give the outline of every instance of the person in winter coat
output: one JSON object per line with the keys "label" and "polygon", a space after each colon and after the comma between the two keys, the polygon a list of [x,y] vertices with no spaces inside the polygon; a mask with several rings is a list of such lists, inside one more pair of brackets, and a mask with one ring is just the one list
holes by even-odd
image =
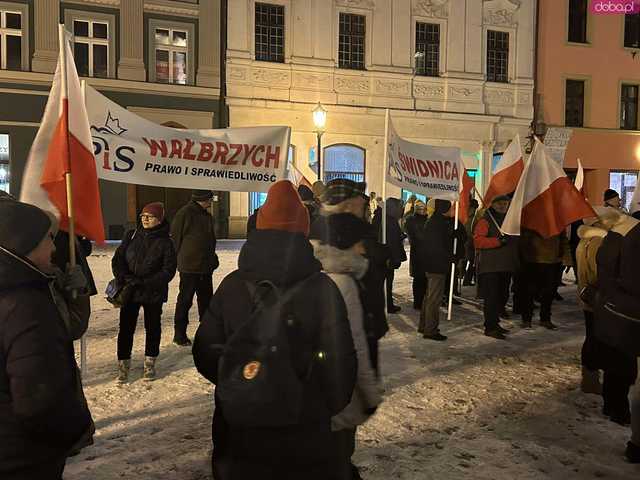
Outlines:
{"label": "person in winter coat", "polygon": [[350,479],[361,478],[356,467],[350,461],[355,449],[356,428],[367,420],[375,411],[382,400],[382,390],[375,371],[370,362],[369,349],[364,326],[364,316],[360,296],[361,288],[358,283],[364,278],[368,269],[368,261],[363,255],[365,251],[361,240],[368,230],[369,226],[364,220],[348,213],[342,213],[328,216],[329,227],[326,231],[326,236],[320,240],[311,240],[315,256],[321,262],[323,269],[337,285],[344,299],[358,358],[357,381],[351,401],[347,407],[332,419],[335,457],[335,472],[332,478],[341,479]]}
{"label": "person in winter coat", "polygon": [[620,211],[624,211],[622,205],[620,196],[618,192],[612,189],[606,189],[603,195],[604,206],[612,208]]}
{"label": "person in winter coat", "polygon": [[197,296],[198,311],[200,320],[209,304],[213,294],[213,273],[219,265],[216,249],[215,220],[207,209],[211,207],[213,196],[212,191],[193,190],[191,202],[184,206],[176,213],[171,226],[171,237],[174,243],[177,256],[177,267],[180,277],[179,292],[176,305],[174,321],[174,343],[180,346],[191,346],[191,341],[186,334],[189,321],[189,312],[193,303],[194,296]]}
{"label": "person in winter coat", "polygon": [[313,191],[307,186],[302,184],[298,186],[298,192],[303,203],[307,209],[309,213],[310,219],[312,225],[316,218],[319,213],[319,202],[315,199]]}
{"label": "person in winter coat", "polygon": [[59,480],[62,476],[66,460],[72,448],[90,428],[91,415],[79,391],[81,387],[71,336],[56,304],[53,283],[55,279],[51,257],[55,247],[53,242],[54,228],[52,218],[36,207],[16,201],[0,201],[0,477],[4,480]]}
{"label": "person in winter coat", "polygon": [[440,308],[445,290],[447,276],[454,258],[453,251],[453,226],[446,214],[451,209],[451,203],[445,200],[437,199],[434,203],[435,210],[425,225],[423,250],[424,265],[427,277],[427,286],[426,301],[423,302],[418,330],[425,338],[438,341],[444,341],[448,338],[439,332],[439,324]]}
{"label": "person in winter coat", "polygon": [[565,235],[559,235],[548,238],[544,238],[533,230],[523,229],[519,244],[520,248],[522,264],[519,287],[522,303],[521,307],[522,323],[523,328],[531,328],[533,313],[533,303],[536,298],[540,297],[540,324],[544,327],[551,330],[558,328],[551,320],[552,305],[558,284],[558,272],[561,268],[563,263],[569,266],[572,262],[569,245]]}
{"label": "person in winter coat", "polygon": [[509,295],[509,290],[512,273],[517,270],[519,263],[519,255],[516,238],[504,236],[499,229],[501,227],[509,207],[510,201],[507,196],[496,196],[492,201],[491,206],[477,223],[474,232],[474,244],[479,254],[478,263],[478,272],[483,291],[484,304],[483,308],[485,335],[498,339],[505,339],[505,335],[508,331],[500,326],[500,315],[504,312]]}
{"label": "person in winter coat", "polygon": [[304,403],[299,423],[287,426],[270,427],[233,425],[226,417],[217,387],[212,430],[213,446],[213,472],[215,480],[264,478],[325,480],[331,477],[332,451],[331,417],[342,411],[349,404],[355,383],[357,363],[346,307],[340,291],[332,280],[320,272],[321,264],[315,259],[312,246],[307,239],[309,228],[308,213],[291,182],[282,179],[271,187],[265,203],[259,210],[256,230],[250,234],[240,253],[237,270],[228,275],[220,284],[196,333],[193,350],[195,364],[200,374],[215,384],[219,383],[218,370],[225,344],[248,319],[254,307],[248,284],[268,281],[283,290],[302,285],[290,302],[290,328],[288,332],[292,366],[299,377],[310,375],[304,383],[303,395]]}
{"label": "person in winter coat", "polygon": [[[80,267],[88,285],[88,295],[93,296],[97,294],[97,290],[94,278],[88,263],[87,258],[92,254],[92,245],[91,241],[81,236],[76,236],[76,262]],[[59,230],[54,239],[56,250],[52,258],[53,263],[64,272],[68,263],[69,265],[69,234],[65,231]]]}
{"label": "person in winter coat", "polygon": [[140,309],[144,309],[144,321],[146,336],[145,345],[144,380],[154,380],[156,375],[155,365],[159,352],[161,337],[161,325],[162,305],[168,300],[168,285],[176,273],[176,254],[169,233],[169,225],[164,216],[164,208],[162,203],[151,203],[143,208],[140,216],[142,227],[127,232],[121,244],[116,251],[112,260],[112,268],[114,276],[122,284],[127,284],[131,291],[129,298],[121,308],[117,352],[119,372],[117,380],[121,383],[128,382],[134,334]]}
{"label": "person in winter coat", "polygon": [[[640,265],[640,258],[638,254],[640,247],[640,222],[619,211],[619,217],[602,242],[596,256],[596,260],[598,276],[597,289],[606,303],[610,303],[618,309],[626,310],[636,318],[640,309],[640,283],[637,278]],[[604,402],[603,411],[614,422],[625,425],[631,422],[631,415],[628,397],[630,388],[636,382],[638,371],[637,359],[615,345],[609,345],[604,354],[603,398]],[[611,318],[599,318],[602,312],[594,317],[596,323],[605,321],[611,325]],[[635,443],[628,447],[632,451]]]}
{"label": "person in winter coat", "polygon": [[424,228],[427,220],[426,211],[426,206],[424,202],[416,201],[414,209],[414,214],[408,218],[405,223],[405,229],[409,238],[410,248],[410,274],[413,279],[412,283],[413,295],[413,307],[417,310],[421,310],[424,297],[426,292],[427,284],[426,275],[422,258],[424,238]]}
{"label": "person in winter coat", "polygon": [[[386,202],[386,245],[388,246],[391,257],[386,273],[386,290],[387,312],[391,314],[399,313],[402,308],[394,304],[393,293],[393,285],[395,274],[395,270],[399,269],[402,263],[407,260],[406,253],[404,247],[404,240],[405,236],[400,227],[400,222],[402,215],[402,204],[401,200],[394,198],[388,198]],[[372,223],[374,227],[379,233],[379,241],[382,241],[382,208],[380,212],[375,215]]]}

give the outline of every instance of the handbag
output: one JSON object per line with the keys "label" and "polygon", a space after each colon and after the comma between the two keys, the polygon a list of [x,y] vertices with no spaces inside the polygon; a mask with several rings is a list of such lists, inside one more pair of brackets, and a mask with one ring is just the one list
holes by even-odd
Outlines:
{"label": "handbag", "polygon": [[106,297],[104,298],[116,308],[120,308],[129,301],[131,294],[132,288],[128,283],[124,282],[120,282],[118,279],[114,278],[107,285],[105,292]]}

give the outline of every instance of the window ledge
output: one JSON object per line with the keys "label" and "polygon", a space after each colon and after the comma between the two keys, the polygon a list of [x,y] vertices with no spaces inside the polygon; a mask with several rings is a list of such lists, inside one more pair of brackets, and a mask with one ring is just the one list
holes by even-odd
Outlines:
{"label": "window ledge", "polygon": [[565,44],[566,46],[575,47],[583,47],[592,48],[593,46],[594,45],[590,42],[578,42],[566,41]]}

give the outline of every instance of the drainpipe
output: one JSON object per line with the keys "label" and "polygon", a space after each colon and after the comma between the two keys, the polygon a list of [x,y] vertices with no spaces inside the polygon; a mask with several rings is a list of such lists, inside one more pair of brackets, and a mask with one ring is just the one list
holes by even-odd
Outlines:
{"label": "drainpipe", "polygon": [[220,34],[221,36],[220,47],[220,119],[219,128],[229,128],[229,114],[226,102],[227,86],[226,82],[227,46],[228,42],[227,38],[228,32],[228,0],[221,0],[221,16]]}
{"label": "drainpipe", "polygon": [[[540,17],[540,5],[543,0],[536,0],[535,30],[534,57],[534,69],[533,108],[533,117],[531,125],[532,135],[536,134],[538,123],[538,113],[540,109],[540,104],[538,96],[538,73],[539,51],[539,39]],[[533,137],[531,137],[531,148],[533,145]]]}

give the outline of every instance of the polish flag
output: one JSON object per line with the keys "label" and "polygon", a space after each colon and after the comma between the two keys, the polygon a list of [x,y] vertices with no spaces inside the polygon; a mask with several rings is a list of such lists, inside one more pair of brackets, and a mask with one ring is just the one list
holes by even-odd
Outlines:
{"label": "polish flag", "polygon": [[469,206],[470,200],[473,190],[475,186],[474,180],[469,176],[465,168],[461,176],[462,176],[461,182],[462,188],[460,195],[459,214],[459,219],[461,224],[466,224],[468,220]]}
{"label": "polish flag", "polygon": [[496,196],[509,194],[515,191],[521,176],[524,169],[524,159],[519,135],[517,134],[504,153],[494,172],[484,198],[486,205],[490,205],[492,201]]}
{"label": "polish flag", "polygon": [[578,168],[574,184],[577,190],[582,192],[584,184],[584,171],[583,167],[579,158],[578,157],[577,162]]}
{"label": "polish flag", "polygon": [[310,188],[313,187],[311,183],[304,175],[292,163],[289,170],[288,179],[297,186],[304,185]]}
{"label": "polish flag", "polygon": [[42,120],[28,157],[22,183],[21,201],[33,204],[46,211],[52,212],[59,220],[61,229],[69,232],[70,222],[68,211],[66,180],[66,174],[72,173],[72,195],[75,233],[102,243],[105,238],[97,174],[89,123],[79,80],[69,43],[69,34],[65,31],[61,36],[61,50],[51,89]]}
{"label": "polish flag", "polygon": [[547,238],[560,234],[568,225],[580,219],[597,216],[594,210],[581,193],[577,190],[558,163],[546,154],[544,145],[536,139],[534,150],[518,184],[514,197],[501,229],[504,234],[513,235],[520,235],[521,227],[535,231],[543,237]]}

